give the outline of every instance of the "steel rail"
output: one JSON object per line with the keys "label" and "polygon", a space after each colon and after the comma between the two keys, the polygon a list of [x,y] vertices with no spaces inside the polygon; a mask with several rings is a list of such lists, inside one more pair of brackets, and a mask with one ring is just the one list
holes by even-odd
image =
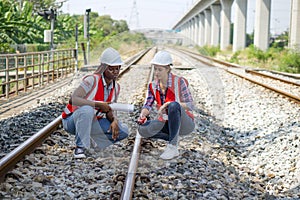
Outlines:
{"label": "steel rail", "polygon": [[[270,90],[278,93],[282,95],[297,103],[300,103],[300,97],[297,96],[279,89],[273,87],[266,84],[262,83],[250,78],[238,73],[232,71],[228,69],[225,70],[230,73],[245,79],[256,84],[264,87]],[[231,63],[230,63],[205,56],[198,54],[194,53],[196,52],[185,51],[187,50],[182,50],[180,51],[188,52],[192,54],[197,55],[204,58],[215,62],[228,67],[238,68],[245,69],[246,72],[252,73],[256,73],[253,70],[246,69],[244,67]],[[277,80],[291,84],[293,84],[299,86],[299,84],[294,82],[289,81],[275,77],[270,76],[259,73],[256,74],[258,74],[262,76],[264,76]],[[202,62],[200,59],[195,56],[191,56],[198,60]],[[212,65],[212,63],[209,63],[209,65]],[[204,61],[207,63],[209,62]]]}
{"label": "steel rail", "polygon": [[[122,192],[121,197],[122,200],[128,200],[132,199],[132,195],[134,190],[135,178],[136,172],[137,170],[140,153],[141,148],[142,138],[139,133],[138,131],[137,131],[132,154],[125,182]],[[152,65],[150,74],[148,78],[148,83],[149,83],[153,80],[154,69]]]}
{"label": "steel rail", "polygon": [[278,89],[270,86],[266,84],[259,82],[251,78],[247,77],[243,75],[232,71],[227,69],[226,71],[230,73],[245,79],[258,85],[260,85],[266,88],[272,90],[270,91],[274,91],[296,102],[296,103],[300,103],[300,97],[294,95],[284,91]]}
{"label": "steel rail", "polygon": [[295,82],[291,81],[281,78],[266,74],[260,72],[255,70],[247,69],[246,68],[245,72],[261,76],[269,78],[276,80],[278,80],[282,82],[298,86],[300,86],[300,84]]}
{"label": "steel rail", "polygon": [[274,71],[270,71],[271,73],[280,75],[289,77],[295,79],[300,79],[300,74],[298,73],[299,74],[295,74],[284,72]]}
{"label": "steel rail", "polygon": [[32,152],[37,146],[41,145],[44,141],[53,131],[57,129],[57,128],[61,122],[61,115],[54,120],[31,137],[0,160],[0,183],[4,180],[6,173],[12,169],[16,164],[18,162],[26,155]]}

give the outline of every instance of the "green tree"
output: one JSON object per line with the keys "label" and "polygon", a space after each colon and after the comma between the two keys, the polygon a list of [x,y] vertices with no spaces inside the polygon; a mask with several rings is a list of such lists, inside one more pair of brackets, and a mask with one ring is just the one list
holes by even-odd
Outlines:
{"label": "green tree", "polygon": [[[42,37],[41,33],[42,27],[38,25],[40,24],[41,18],[37,17],[32,14],[33,7],[31,3],[24,2],[21,8],[16,2],[8,0],[0,1],[0,45],[5,44],[4,46],[7,46],[7,44],[14,44],[30,43]],[[0,50],[3,51],[3,49]]]}
{"label": "green tree", "polygon": [[39,11],[52,8],[56,8],[56,9],[61,7],[63,5],[61,4],[56,4],[56,0],[42,0],[44,1],[38,0],[19,0],[19,6],[22,7],[23,5],[23,3],[31,3],[33,6],[33,10],[35,13]]}
{"label": "green tree", "polygon": [[129,29],[127,24],[126,21],[122,20],[118,21],[117,20],[113,20],[110,15],[102,15],[104,16],[100,16],[95,19],[91,19],[91,29],[93,30],[102,31],[104,37],[110,35],[126,31],[130,30]]}

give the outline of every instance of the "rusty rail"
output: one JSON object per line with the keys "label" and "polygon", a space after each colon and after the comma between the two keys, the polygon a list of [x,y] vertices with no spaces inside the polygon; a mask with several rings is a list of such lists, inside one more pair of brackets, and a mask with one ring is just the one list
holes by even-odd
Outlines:
{"label": "rusty rail", "polygon": [[[211,66],[215,66],[213,64],[206,61],[203,61],[196,57],[201,57],[213,62],[229,67],[236,68],[240,68],[245,70],[245,72],[254,74],[270,78],[278,80],[282,82],[299,86],[299,84],[295,82],[293,82],[280,78],[272,76],[271,76],[257,72],[254,70],[246,69],[245,67],[237,65],[237,64],[230,63],[206,56],[201,55],[194,52],[192,52],[185,50],[179,50],[181,51],[191,53],[189,55],[192,57],[202,62]],[[253,79],[248,77],[241,74],[228,69],[225,70],[230,73],[245,79],[256,84],[264,87],[270,90],[278,93],[284,96],[297,103],[300,103],[300,97],[297,96],[287,92],[273,87],[263,83],[257,81]],[[194,56],[190,55],[191,54],[195,55],[197,56]]]}
{"label": "rusty rail", "polygon": [[59,125],[61,122],[61,117],[62,116],[58,117],[45,127],[32,136],[11,152],[0,160],[0,182],[2,182],[5,178],[5,174],[15,166],[17,162],[18,162],[26,155],[32,152],[37,146],[41,145],[44,140],[55,130],[56,130]]}
{"label": "rusty rail", "polygon": [[262,73],[258,71],[250,69],[246,69],[245,72],[252,74],[261,76],[273,79],[274,80],[278,80],[285,83],[294,85],[299,86],[300,86],[300,84],[292,81],[287,80],[282,78],[276,77]]}
{"label": "rusty rail", "polygon": [[292,100],[297,103],[300,103],[300,97],[294,95],[279,89],[275,88],[263,83],[257,81],[253,79],[236,72],[234,72],[231,70],[227,70],[227,72],[228,72],[235,75],[245,79],[256,84],[264,87],[271,90],[276,92],[290,99],[291,100]]}
{"label": "rusty rail", "polygon": [[[121,197],[122,200],[127,200],[132,199],[132,196],[134,188],[136,171],[137,171],[139,157],[141,148],[142,138],[139,133],[137,130],[133,151],[128,169],[127,175],[122,192]],[[148,78],[148,83],[152,82],[154,70],[153,66],[152,66],[150,74]]]}

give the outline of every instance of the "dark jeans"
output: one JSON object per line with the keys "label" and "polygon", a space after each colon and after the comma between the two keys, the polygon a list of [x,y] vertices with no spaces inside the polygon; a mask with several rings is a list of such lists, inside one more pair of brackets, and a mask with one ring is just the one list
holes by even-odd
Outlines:
{"label": "dark jeans", "polygon": [[192,132],[195,126],[195,125],[192,119],[188,116],[187,115],[185,111],[178,102],[173,102],[168,105],[168,120],[165,122],[157,120],[149,120],[144,124],[139,127],[139,132],[141,136],[148,138],[155,138],[162,139],[167,141],[171,144],[176,145],[178,141],[178,136],[181,135],[186,135]]}

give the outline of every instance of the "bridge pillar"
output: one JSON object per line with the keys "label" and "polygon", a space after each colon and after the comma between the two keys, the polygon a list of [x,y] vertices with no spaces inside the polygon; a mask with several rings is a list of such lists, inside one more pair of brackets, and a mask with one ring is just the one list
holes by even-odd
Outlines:
{"label": "bridge pillar", "polygon": [[246,32],[247,14],[247,4],[248,0],[236,0],[235,3],[236,3],[235,12],[234,26],[233,39],[233,52],[244,49],[246,46]]}
{"label": "bridge pillar", "polygon": [[184,29],[183,33],[186,38],[187,36],[187,23],[184,24]]}
{"label": "bridge pillar", "polygon": [[221,11],[221,34],[220,49],[222,50],[226,50],[226,49],[230,44],[230,28],[231,12],[231,8],[233,1],[234,0],[220,0],[222,8]]}
{"label": "bridge pillar", "polygon": [[190,37],[192,45],[194,42],[194,18],[191,18],[190,23],[191,28],[191,32]]}
{"label": "bridge pillar", "polygon": [[187,34],[186,33],[186,23],[184,23],[181,27],[181,33],[183,36],[182,46],[183,45],[187,44],[186,43]]}
{"label": "bridge pillar", "polygon": [[205,42],[204,41],[205,45],[211,45],[211,11],[210,9],[206,9],[204,10],[205,20],[205,40],[204,38]]}
{"label": "bridge pillar", "polygon": [[271,0],[256,0],[256,12],[254,32],[254,45],[260,49],[265,51],[266,50],[269,48],[270,28],[270,16]]}
{"label": "bridge pillar", "polygon": [[183,33],[182,33],[184,37],[184,39],[182,43],[183,45],[187,45],[188,41],[187,42],[188,34],[188,23],[186,22],[183,26]]}
{"label": "bridge pillar", "polygon": [[191,19],[192,31],[191,37],[193,45],[195,42],[196,44],[195,40],[196,32],[195,33],[196,27],[195,17]]}
{"label": "bridge pillar", "polygon": [[290,32],[289,47],[292,48],[299,50],[300,50],[300,13],[300,1],[298,0],[292,0],[291,5],[291,14],[290,21],[291,19],[290,26]]}
{"label": "bridge pillar", "polygon": [[199,36],[199,46],[204,46],[205,44],[205,17],[204,13],[200,13],[199,16],[200,20],[199,18],[199,24],[200,28],[199,26],[200,31]]}
{"label": "bridge pillar", "polygon": [[194,36],[195,40],[195,44],[198,45],[199,45],[199,15],[198,15],[196,16],[195,17],[195,38]]}
{"label": "bridge pillar", "polygon": [[192,38],[191,34],[192,36],[192,32],[191,28],[192,30],[191,20],[189,20],[188,23],[188,36],[187,34],[188,40],[189,38],[188,44],[191,44],[191,39],[192,41],[191,37]]}
{"label": "bridge pillar", "polygon": [[219,4],[214,4],[210,6],[212,12],[211,29],[212,33],[211,38],[211,45],[214,46],[218,46],[220,41],[220,17],[221,5]]}

